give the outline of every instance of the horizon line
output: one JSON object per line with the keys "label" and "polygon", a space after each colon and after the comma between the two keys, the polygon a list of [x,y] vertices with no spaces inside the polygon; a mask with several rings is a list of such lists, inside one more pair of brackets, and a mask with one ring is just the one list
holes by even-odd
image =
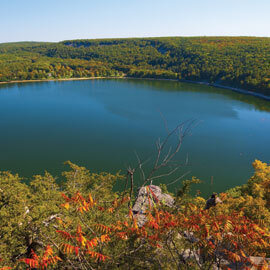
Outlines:
{"label": "horizon line", "polygon": [[79,40],[105,40],[112,39],[110,40],[121,39],[138,39],[157,38],[182,38],[201,37],[213,37],[211,38],[218,37],[216,38],[221,37],[242,38],[245,38],[243,37],[250,38],[270,38],[270,36],[266,36],[240,35],[202,35],[203,36],[197,35],[192,35],[188,36],[182,35],[184,36],[144,36],[124,37],[111,37],[105,38],[107,37],[95,38],[81,38],[67,39],[55,41],[46,41],[26,40],[14,41],[0,42],[0,44],[4,44],[21,43],[58,43],[66,41]]}

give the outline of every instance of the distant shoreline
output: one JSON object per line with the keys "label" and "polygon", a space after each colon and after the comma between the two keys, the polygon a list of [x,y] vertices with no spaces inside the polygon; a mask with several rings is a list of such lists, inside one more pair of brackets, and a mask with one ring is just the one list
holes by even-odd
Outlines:
{"label": "distant shoreline", "polygon": [[31,82],[29,83],[36,82],[46,82],[63,81],[68,81],[85,80],[101,79],[108,78],[122,78],[120,77],[81,77],[79,78],[72,78],[56,79],[46,79],[30,80],[17,80],[5,82],[0,82],[0,84],[5,84],[22,83],[26,83]]}
{"label": "distant shoreline", "polygon": [[40,82],[44,82],[71,81],[87,80],[104,79],[129,79],[150,80],[171,81],[198,84],[220,88],[227,89],[235,92],[260,98],[265,100],[270,101],[270,97],[256,92],[251,91],[233,87],[223,85],[215,83],[211,83],[199,81],[185,80],[170,79],[156,78],[145,78],[127,77],[123,76],[121,77],[88,77],[74,78],[54,79],[49,79],[29,80],[17,80],[5,82],[0,82],[0,86],[2,84],[25,83]]}
{"label": "distant shoreline", "polygon": [[184,80],[178,80],[181,82],[192,83],[204,85],[211,86],[219,88],[227,89],[235,92],[247,95],[249,95],[260,98],[265,100],[270,101],[270,96],[268,96],[255,92],[234,87],[227,86],[216,83],[211,83],[198,81]]}

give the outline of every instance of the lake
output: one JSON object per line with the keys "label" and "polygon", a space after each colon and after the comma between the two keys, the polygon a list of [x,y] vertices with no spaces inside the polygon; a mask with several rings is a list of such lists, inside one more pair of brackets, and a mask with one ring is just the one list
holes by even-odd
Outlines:
{"label": "lake", "polygon": [[[166,121],[169,129],[184,121],[195,120],[190,136],[185,136],[180,153],[175,158],[184,164],[187,156],[189,162],[178,172],[178,176],[189,172],[185,179],[195,176],[202,180],[203,184],[198,187],[206,197],[213,191],[219,192],[246,182],[253,172],[252,163],[256,158],[268,163],[270,159],[270,146],[269,142],[270,126],[270,102],[257,98],[236,93],[229,90],[200,85],[168,81],[108,79],[97,80],[43,82],[0,85],[0,170],[9,170],[24,177],[42,173],[46,170],[61,178],[60,172],[66,168],[62,163],[67,160],[88,168],[93,172],[105,171],[116,172],[120,170],[125,173],[128,166],[136,166],[136,152],[142,160],[155,155],[155,143],[157,139],[166,137]],[[174,177],[163,177],[162,182],[171,182]],[[172,191],[178,188],[180,183],[169,186]],[[151,160],[145,167],[146,173],[151,166]],[[137,174],[135,181],[141,183]],[[169,141],[173,146],[175,141]]]}

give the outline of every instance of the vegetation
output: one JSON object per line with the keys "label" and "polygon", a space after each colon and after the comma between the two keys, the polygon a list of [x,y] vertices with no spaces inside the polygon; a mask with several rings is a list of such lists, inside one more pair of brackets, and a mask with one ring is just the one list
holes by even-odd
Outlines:
{"label": "vegetation", "polygon": [[[174,207],[170,208],[157,201],[147,210],[147,222],[140,228],[129,207],[130,198],[128,191],[114,192],[112,188],[116,181],[124,181],[120,174],[113,175],[106,173],[90,173],[87,169],[68,162],[70,169],[62,174],[65,180],[62,184],[56,184],[56,178],[48,173],[35,176],[29,184],[25,184],[19,176],[6,172],[0,173],[0,269],[137,269],[212,269],[213,265],[220,265],[223,259],[242,267],[250,264],[249,256],[270,256],[270,166],[259,161],[254,162],[255,173],[246,185],[232,189],[219,195],[223,202],[205,211],[205,198],[189,195],[189,184],[198,182],[193,180],[184,182],[183,187],[176,197]],[[267,269],[267,262],[259,269]]]}
{"label": "vegetation", "polygon": [[270,38],[244,37],[166,37],[160,38],[103,39],[97,40],[74,40],[57,43],[12,43],[0,44],[0,81],[50,79],[59,78],[100,77],[116,77],[125,75],[129,77],[174,79],[200,81],[238,87],[270,96]]}
{"label": "vegetation", "polygon": [[[175,150],[171,149],[163,160],[160,155],[167,140],[157,143],[157,157],[153,169],[147,177],[141,171],[148,194],[149,206],[145,214],[146,222],[140,227],[131,208],[135,200],[136,193],[133,183],[134,170],[129,169],[127,175],[103,173],[93,173],[68,161],[70,169],[64,172],[59,180],[46,171],[43,175],[35,175],[29,182],[10,172],[0,172],[0,269],[210,269],[226,264],[227,270],[231,265],[247,269],[253,265],[250,256],[270,257],[270,166],[257,160],[253,164],[255,172],[245,185],[233,188],[219,195],[223,203],[205,210],[206,200],[198,195],[190,196],[190,186],[199,182],[196,178],[184,181],[182,188],[174,195],[175,204],[170,208],[154,197],[148,185],[157,177],[154,173],[160,168],[166,167],[180,149],[182,138],[180,133]],[[26,43],[0,44],[0,81],[87,77],[119,77],[124,76],[146,78],[158,78],[205,81],[240,87],[265,94],[270,96],[270,43],[268,38],[257,38],[195,37],[193,38],[164,38],[66,41],[58,43]],[[116,191],[112,188],[120,181],[126,187],[124,191]],[[267,261],[263,265],[256,269],[268,269]],[[124,183],[124,179],[131,180],[128,191],[128,182]],[[167,191],[166,185],[161,185],[162,190]],[[143,162],[138,160],[140,170]]]}

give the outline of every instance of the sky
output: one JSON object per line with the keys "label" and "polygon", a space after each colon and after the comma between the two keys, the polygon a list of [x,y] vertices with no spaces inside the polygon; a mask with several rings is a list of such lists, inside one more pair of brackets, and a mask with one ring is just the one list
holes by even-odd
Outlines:
{"label": "sky", "polygon": [[270,36],[270,0],[0,0],[0,43],[6,42],[25,41],[59,41],[73,39],[139,37],[183,36]]}

